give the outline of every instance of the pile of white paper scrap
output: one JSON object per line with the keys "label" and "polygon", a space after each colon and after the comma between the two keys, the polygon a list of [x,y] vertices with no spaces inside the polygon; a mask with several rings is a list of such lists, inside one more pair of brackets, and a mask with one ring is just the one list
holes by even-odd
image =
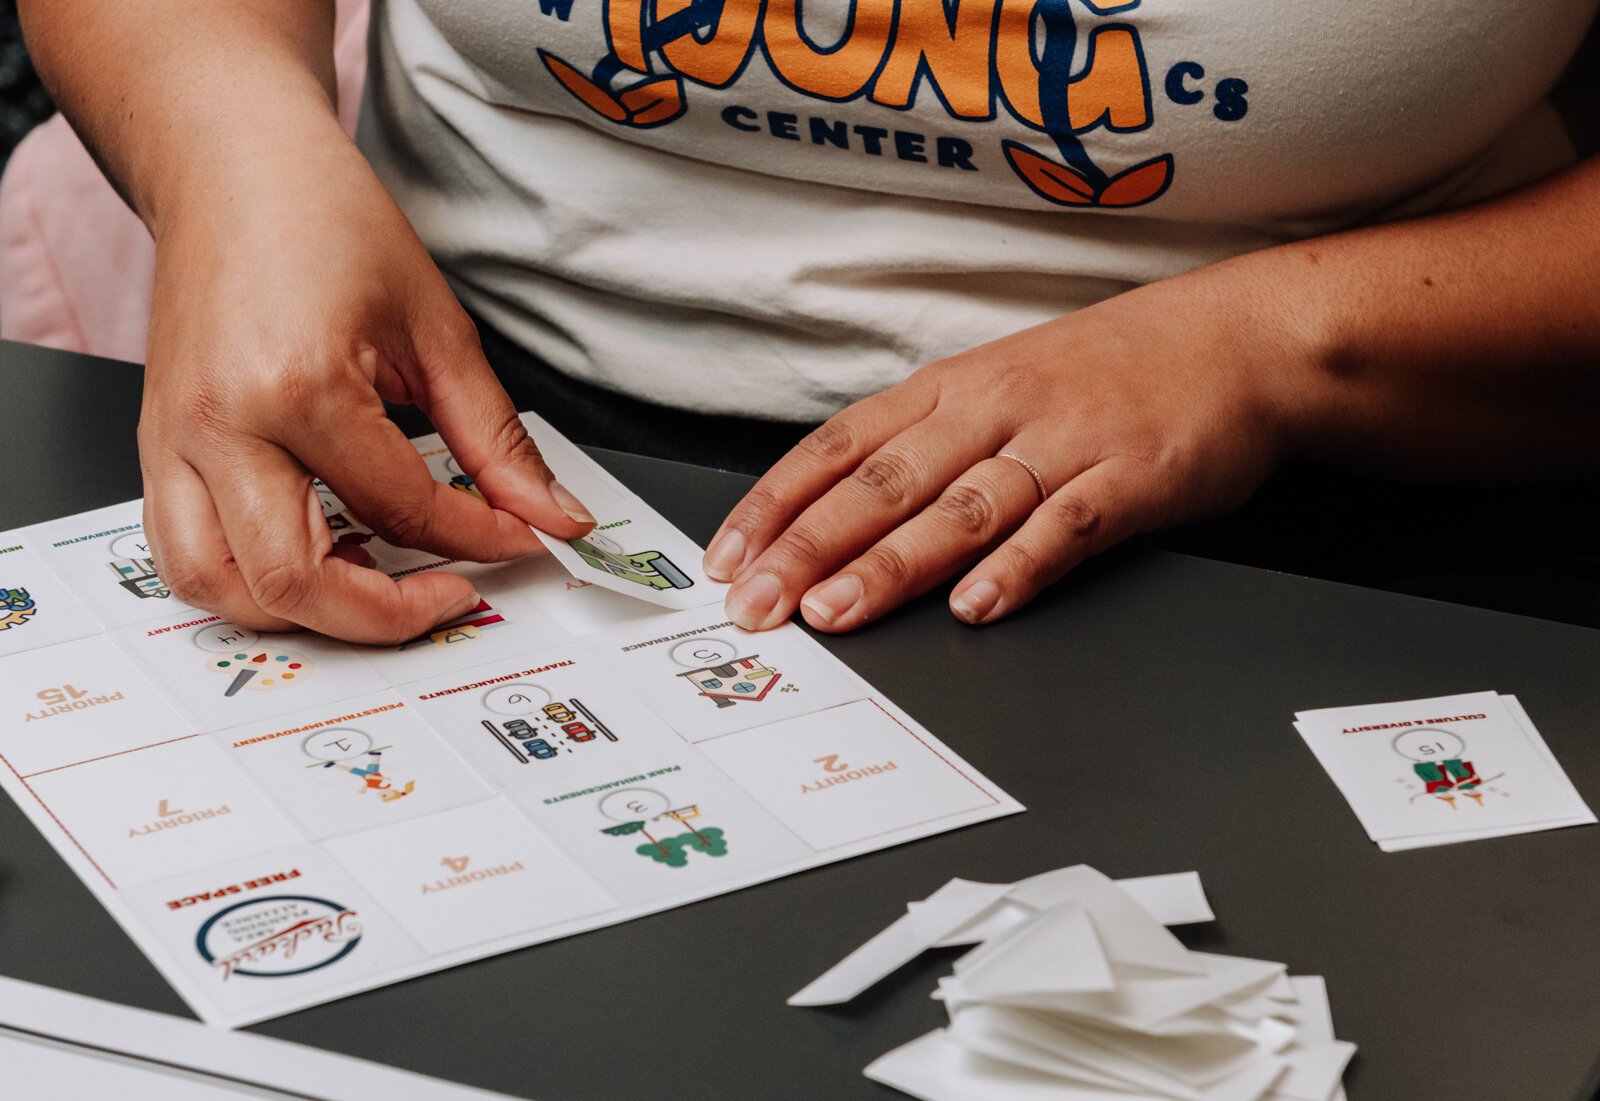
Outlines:
{"label": "pile of white paper scrap", "polygon": [[845,1003],[929,947],[975,944],[932,996],[945,1002],[951,1023],[885,1055],[866,1068],[866,1076],[926,1101],[1139,1101],[1343,1101],[1341,1078],[1355,1045],[1335,1039],[1325,984],[1318,977],[1289,977],[1283,964],[1187,950],[1165,927],[1214,919],[1195,873],[1115,881],[1086,866],[1074,866],[1006,885],[953,880],[789,1000],[793,1006]]}

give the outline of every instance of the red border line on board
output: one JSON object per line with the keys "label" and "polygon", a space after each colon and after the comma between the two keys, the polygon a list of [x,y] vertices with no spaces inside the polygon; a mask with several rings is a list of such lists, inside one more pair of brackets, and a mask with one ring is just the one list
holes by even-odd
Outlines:
{"label": "red border line on board", "polygon": [[0,753],[0,760],[36,802],[97,872],[101,875],[113,890],[117,889],[116,884],[94,859],[83,845],[55,814],[22,775],[14,767],[4,755]]}
{"label": "red border line on board", "polygon": [[1000,801],[990,792],[961,769],[946,758],[936,749],[919,736],[909,727],[886,709],[874,697],[869,697],[870,702],[915,739],[926,749],[978,790],[994,805],[998,805]]}
{"label": "red border line on board", "polygon": [[19,779],[26,779],[112,758],[202,736],[198,733],[187,735],[96,757],[29,774],[25,777],[19,775]]}

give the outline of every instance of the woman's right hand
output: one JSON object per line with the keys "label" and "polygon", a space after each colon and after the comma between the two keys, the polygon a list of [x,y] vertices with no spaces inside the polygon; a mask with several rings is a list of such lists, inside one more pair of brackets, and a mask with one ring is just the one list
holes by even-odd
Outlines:
{"label": "woman's right hand", "polygon": [[[410,638],[470,608],[478,600],[468,580],[448,573],[421,573],[397,580],[336,554],[312,480],[318,477],[385,540],[455,558],[494,562],[543,550],[528,525],[564,539],[583,535],[594,522],[581,503],[555,481],[484,358],[476,331],[409,224],[352,144],[336,128],[321,138],[308,136],[281,165],[253,161],[249,171],[210,176],[210,185],[169,204],[156,228],[157,263],[139,441],[145,492],[145,527],[158,570],[176,596],[243,626],[270,631],[302,626],[354,641],[388,644]],[[434,482],[421,458],[386,415],[381,400],[415,403],[428,415],[489,504]]]}

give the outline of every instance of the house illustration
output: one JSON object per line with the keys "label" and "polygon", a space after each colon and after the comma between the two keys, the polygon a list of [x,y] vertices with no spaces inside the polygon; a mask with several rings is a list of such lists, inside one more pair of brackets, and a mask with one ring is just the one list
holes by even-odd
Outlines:
{"label": "house illustration", "polygon": [[782,676],[775,670],[762,664],[756,654],[746,658],[737,658],[727,663],[676,674],[687,679],[704,696],[710,699],[720,708],[733,706],[737,702],[761,701]]}
{"label": "house illustration", "polygon": [[170,596],[170,590],[157,574],[152,558],[135,558],[131,559],[117,558],[109,563],[111,569],[118,579],[118,584],[127,591],[140,598],[166,598]]}

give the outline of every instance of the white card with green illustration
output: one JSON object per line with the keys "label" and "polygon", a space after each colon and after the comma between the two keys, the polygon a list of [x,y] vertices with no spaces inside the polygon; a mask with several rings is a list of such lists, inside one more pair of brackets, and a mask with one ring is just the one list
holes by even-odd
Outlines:
{"label": "white card with green illustration", "polygon": [[[333,541],[362,545],[391,577],[438,569],[469,576],[483,599],[464,616],[395,647],[360,647],[304,632],[266,635],[182,604],[158,575],[135,501],[0,535],[0,785],[204,1021],[236,1027],[490,955],[632,919],[828,863],[1022,810],[1016,802],[796,626],[748,635],[722,616],[722,591],[700,573],[700,549],[546,423],[527,418],[554,470],[600,518],[598,535],[542,556],[493,565],[450,561],[384,543],[326,487],[315,485]],[[436,436],[413,442],[434,476],[466,495],[478,492]]]}
{"label": "white card with green illustration", "polygon": [[546,547],[577,579],[667,608],[690,609],[722,601],[727,585],[707,578],[700,564],[704,551],[558,432],[554,427],[531,413],[521,417],[556,477],[583,502],[597,521],[592,531],[582,538],[563,540],[534,530]]}
{"label": "white card with green illustration", "polygon": [[1300,712],[1295,726],[1342,793],[1371,838],[1387,848],[1401,848],[1595,822],[1594,816],[1524,714],[1492,691],[1428,699]]}

